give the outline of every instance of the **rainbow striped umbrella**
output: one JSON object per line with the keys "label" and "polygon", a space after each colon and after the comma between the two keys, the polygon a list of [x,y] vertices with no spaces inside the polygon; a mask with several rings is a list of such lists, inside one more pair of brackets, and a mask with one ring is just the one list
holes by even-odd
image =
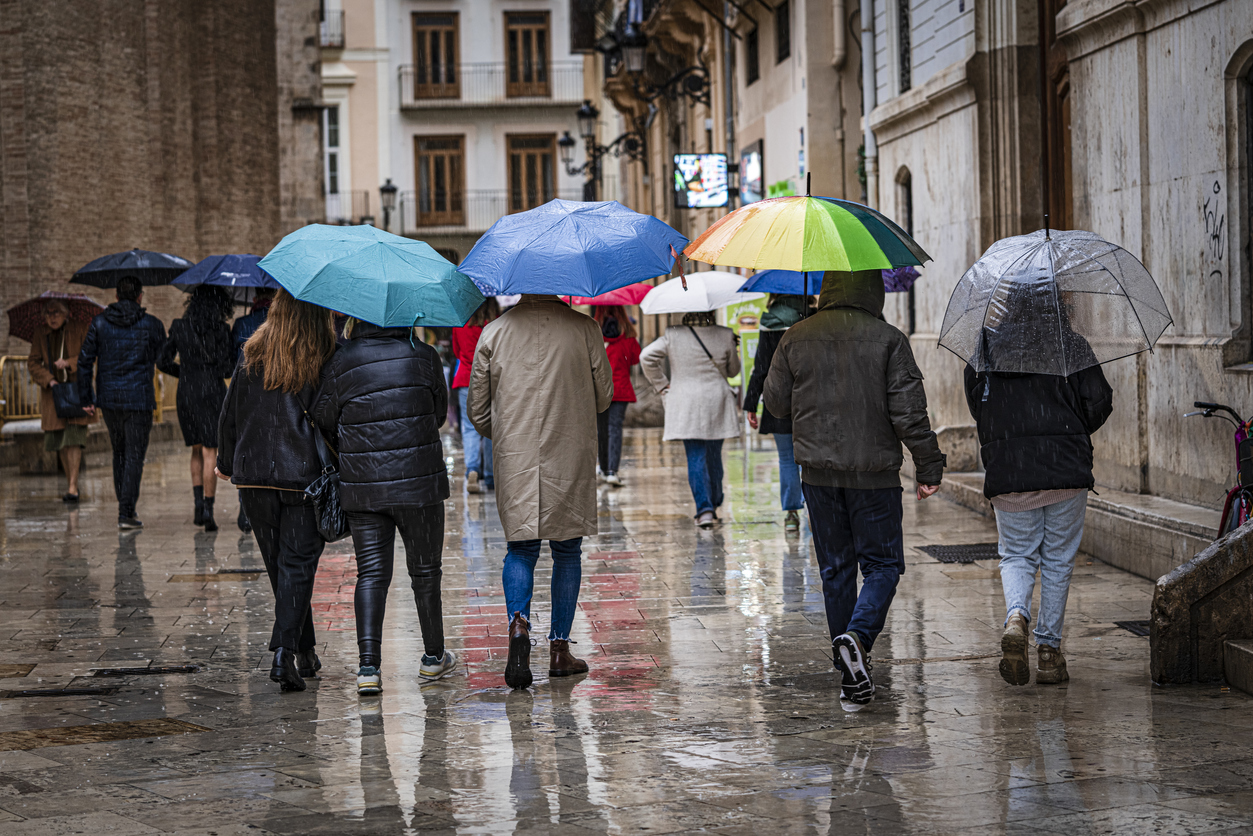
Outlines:
{"label": "rainbow striped umbrella", "polygon": [[745,267],[758,270],[775,269],[795,271],[847,271],[879,270],[902,266],[919,266],[932,258],[894,222],[869,207],[844,200],[806,195],[769,199],[749,204],[727,215],[715,223],[683,251],[689,259],[717,265]]}

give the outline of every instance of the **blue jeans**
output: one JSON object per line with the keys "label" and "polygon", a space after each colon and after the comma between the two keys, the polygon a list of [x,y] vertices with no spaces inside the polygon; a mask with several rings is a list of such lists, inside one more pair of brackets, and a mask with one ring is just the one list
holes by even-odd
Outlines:
{"label": "blue jeans", "polygon": [[458,388],[461,419],[461,430],[466,472],[478,472],[487,486],[492,487],[493,481],[492,442],[479,434],[469,419],[467,407],[468,387]]}
{"label": "blue jeans", "polygon": [[799,510],[804,507],[804,498],[801,486],[800,470],[794,459],[793,437],[791,433],[775,433],[774,438],[776,446],[779,465],[780,487],[780,495],[782,507],[785,511]]}
{"label": "blue jeans", "polygon": [[722,452],[723,440],[684,439],[684,444],[687,460],[689,485],[697,508],[696,515],[715,510],[723,504],[723,475]]}
{"label": "blue jeans", "polygon": [[[829,631],[832,638],[849,631],[856,632],[868,653],[885,624],[888,611],[904,568],[901,488],[853,489],[819,486],[804,483],[803,488],[820,572]],[[859,595],[856,586],[856,573],[860,566],[863,584]]]}
{"label": "blue jeans", "polygon": [[999,538],[1000,568],[1008,618],[1017,611],[1030,621],[1030,612],[1036,572],[1041,576],[1040,614],[1034,632],[1038,644],[1060,647],[1066,605],[1075,556],[1079,548],[1085,520],[1087,496],[1085,492],[1067,500],[1029,511],[1012,512],[996,511]]}
{"label": "blue jeans", "polygon": [[[576,609],[581,581],[581,537],[562,541],[549,540],[554,563],[551,585],[552,613],[549,640],[568,640]],[[507,607],[506,619],[512,620],[514,614],[519,612],[531,622],[530,606],[533,595],[535,565],[538,560],[542,540],[509,541],[502,573],[502,579]]]}

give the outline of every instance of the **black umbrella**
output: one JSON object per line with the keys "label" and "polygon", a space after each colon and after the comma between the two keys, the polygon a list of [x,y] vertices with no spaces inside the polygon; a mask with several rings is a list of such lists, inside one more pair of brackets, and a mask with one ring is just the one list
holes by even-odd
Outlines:
{"label": "black umbrella", "polygon": [[137,249],[133,249],[126,252],[112,254],[93,260],[75,273],[70,282],[102,288],[115,288],[119,279],[125,276],[135,276],[145,286],[167,285],[184,272],[193,266],[192,262],[174,255]]}

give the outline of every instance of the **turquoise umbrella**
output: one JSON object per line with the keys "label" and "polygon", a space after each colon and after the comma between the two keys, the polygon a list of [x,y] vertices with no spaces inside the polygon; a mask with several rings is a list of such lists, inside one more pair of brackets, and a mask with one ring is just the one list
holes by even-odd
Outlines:
{"label": "turquoise umbrella", "polygon": [[434,326],[451,327],[462,326],[485,300],[472,281],[426,243],[394,235],[371,226],[336,226],[311,224],[288,235],[257,265],[297,298],[382,327]]}

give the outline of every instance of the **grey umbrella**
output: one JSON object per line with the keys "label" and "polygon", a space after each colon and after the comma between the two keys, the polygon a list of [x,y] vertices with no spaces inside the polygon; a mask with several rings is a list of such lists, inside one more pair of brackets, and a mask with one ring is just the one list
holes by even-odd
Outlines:
{"label": "grey umbrella", "polygon": [[1086,368],[1150,349],[1172,320],[1159,288],[1142,263],[1127,251],[1089,231],[1043,231],[997,240],[962,277],[950,298],[938,343],[958,355],[977,371],[990,371],[1069,375]]}

